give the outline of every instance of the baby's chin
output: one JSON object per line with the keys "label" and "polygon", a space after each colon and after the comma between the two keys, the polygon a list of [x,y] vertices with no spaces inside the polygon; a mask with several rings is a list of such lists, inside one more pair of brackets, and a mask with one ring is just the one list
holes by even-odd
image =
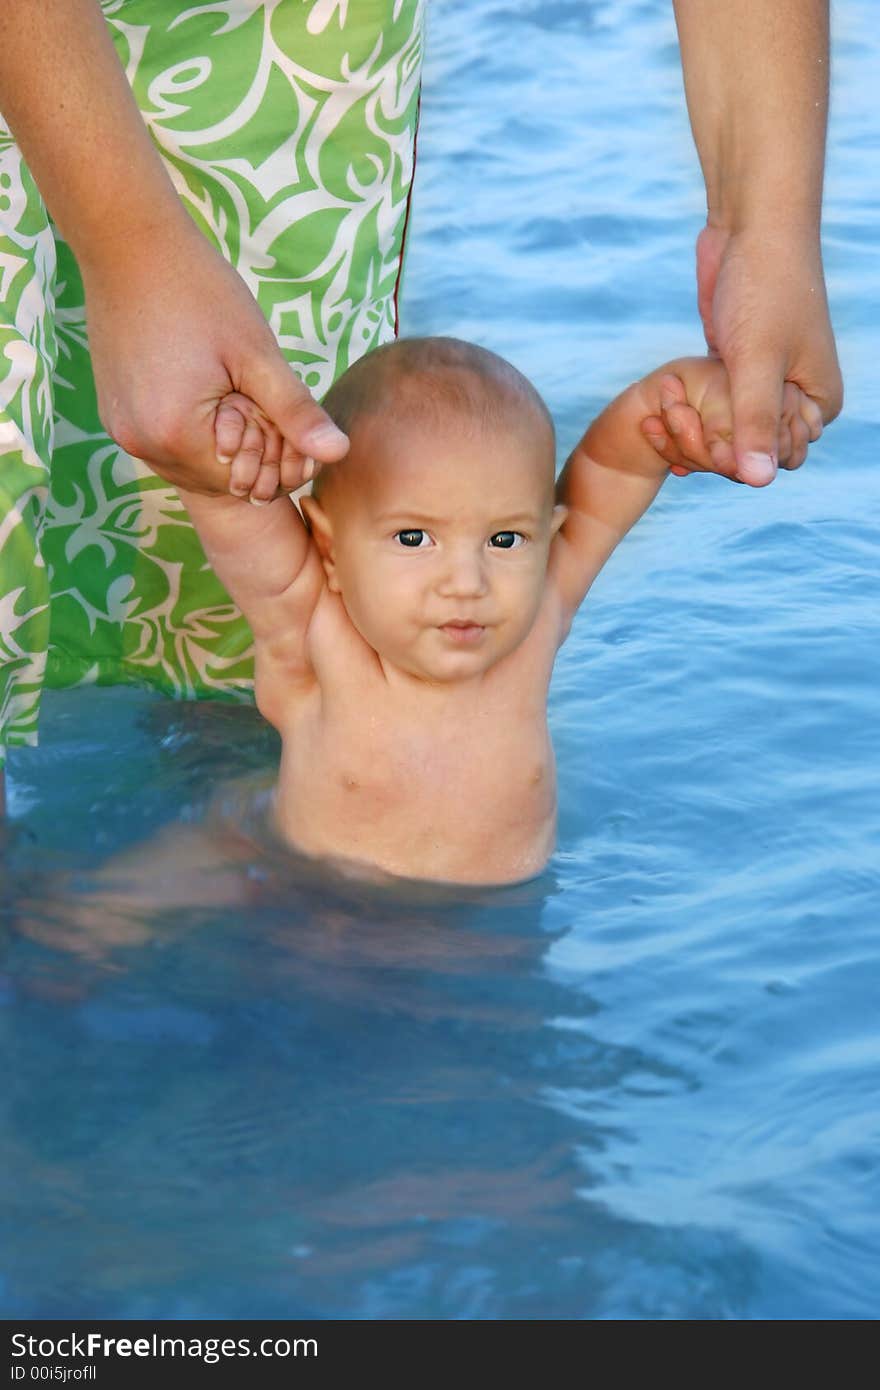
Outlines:
{"label": "baby's chin", "polygon": [[498,650],[490,632],[473,636],[451,637],[439,630],[435,630],[411,649],[388,649],[374,648],[385,665],[392,667],[413,678],[432,684],[449,684],[479,678],[497,664],[507,652]]}

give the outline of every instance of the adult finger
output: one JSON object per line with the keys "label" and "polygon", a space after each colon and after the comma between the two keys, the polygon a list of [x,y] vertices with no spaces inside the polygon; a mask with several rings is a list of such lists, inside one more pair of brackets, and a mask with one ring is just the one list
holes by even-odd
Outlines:
{"label": "adult finger", "polygon": [[779,424],[778,435],[778,466],[782,468],[788,468],[792,452],[792,438],[789,419],[784,415]]}
{"label": "adult finger", "polygon": [[720,378],[716,377],[711,386],[705,393],[701,406],[703,429],[714,472],[736,482],[743,481],[738,469],[734,447],[732,410],[729,389],[723,382],[723,373]]}
{"label": "adult finger", "polygon": [[726,360],[730,381],[733,415],[733,443],[737,479],[754,487],[762,487],[772,482],[776,475],[779,455],[779,424],[781,415],[784,379],[777,359],[753,354],[734,361]]}
{"label": "adult finger", "polygon": [[809,428],[805,420],[799,414],[791,417],[788,422],[790,433],[791,443],[789,457],[785,465],[780,461],[780,466],[792,471],[802,466],[806,459],[810,442],[810,435]]}
{"label": "adult finger", "polygon": [[816,442],[822,435],[824,426],[822,409],[818,403],[801,391],[798,412],[808,427],[810,442]]}
{"label": "adult finger", "polygon": [[302,455],[328,462],[338,461],[348,452],[349,442],[347,437],[333,422],[279,355],[250,366],[241,388],[277,427],[287,442]]}
{"label": "adult finger", "polygon": [[280,464],[280,478],[282,488],[289,493],[296,491],[313,477],[315,470],[315,460],[310,456],[306,456],[292,446],[288,441],[284,439]]}
{"label": "adult finger", "polygon": [[780,425],[780,440],[779,465],[789,470],[799,468],[805,460],[812,437],[816,430],[817,415],[819,420],[817,438],[821,432],[821,412],[817,404],[809,399],[800,388],[791,381],[785,381],[783,393],[783,413]]}
{"label": "adult finger", "polygon": [[783,414],[792,420],[796,417],[803,420],[809,436],[809,442],[815,442],[821,437],[824,427],[822,409],[819,403],[811,398],[793,382],[786,380],[783,397]]}

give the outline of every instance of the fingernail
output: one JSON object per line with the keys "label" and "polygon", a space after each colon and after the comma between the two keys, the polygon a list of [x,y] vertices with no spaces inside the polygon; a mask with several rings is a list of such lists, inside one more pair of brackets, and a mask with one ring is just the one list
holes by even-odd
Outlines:
{"label": "fingernail", "polygon": [[232,461],[232,455],[217,453],[216,456],[217,462],[222,465],[229,465]]}
{"label": "fingernail", "polygon": [[737,466],[736,475],[739,480],[754,486],[762,486],[771,482],[775,479],[777,471],[777,464],[775,458],[770,454],[755,452],[748,452],[742,456]]}
{"label": "fingernail", "polygon": [[234,487],[230,487],[229,491],[231,495],[241,499],[248,496],[248,490],[245,486],[244,488],[236,486]]}
{"label": "fingernail", "polygon": [[327,421],[316,426],[304,436],[303,443],[318,451],[324,448],[341,444],[348,444],[348,437],[331,422]]}
{"label": "fingernail", "polygon": [[311,480],[315,471],[315,461],[310,457],[306,457],[303,464],[302,473],[303,482],[307,482]]}
{"label": "fingernail", "polygon": [[660,399],[662,408],[667,409],[676,403],[676,394],[667,388],[661,388]]}
{"label": "fingernail", "polygon": [[250,495],[249,500],[252,505],[256,507],[264,507],[270,504],[271,499],[259,499]]}

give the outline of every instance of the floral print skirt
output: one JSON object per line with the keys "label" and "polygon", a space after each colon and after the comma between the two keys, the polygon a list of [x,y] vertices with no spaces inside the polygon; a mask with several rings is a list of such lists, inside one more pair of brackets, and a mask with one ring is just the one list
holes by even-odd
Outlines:
{"label": "floral print skirt", "polygon": [[[102,7],[140,109],[181,198],[203,232],[245,278],[292,367],[319,400],[339,373],[364,352],[394,336],[414,159],[423,35],[423,0],[225,0],[183,5],[177,0],[103,0]],[[210,570],[175,490],[118,448],[99,423],[90,365],[81,279],[71,252],[53,226],[29,172],[0,117],[0,768],[7,745],[35,743],[41,689],[91,683],[147,683],[177,698],[251,698],[251,639],[248,627]]]}

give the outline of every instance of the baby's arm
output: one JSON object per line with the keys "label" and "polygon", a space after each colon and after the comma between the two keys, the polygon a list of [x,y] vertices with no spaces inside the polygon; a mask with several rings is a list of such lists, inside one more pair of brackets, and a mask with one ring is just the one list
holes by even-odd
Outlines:
{"label": "baby's arm", "polygon": [[660,410],[660,371],[628,387],[597,417],[573,451],[557,481],[556,500],[567,508],[566,518],[552,545],[549,574],[561,597],[566,626],[595,579],[623,537],[653,502],[668,474],[668,464],[640,430],[641,421],[647,416],[657,416]]}
{"label": "baby's arm", "polygon": [[295,503],[286,494],[260,507],[230,495],[209,497],[180,490],[180,496],[187,508],[211,566],[247,620],[255,638],[256,700],[263,716],[279,728],[289,701],[291,685],[308,678],[311,670],[307,650],[307,628],[324,584],[323,568]]}
{"label": "baby's arm", "polygon": [[[617,544],[654,501],[670,469],[682,459],[674,438],[686,439],[689,463],[702,457],[704,471],[726,472],[732,434],[732,410],[727,371],[719,360],[702,357],[680,359],[661,367],[627,389],[602,412],[573,451],[557,483],[557,501],[567,506],[568,515],[554,542],[550,571],[560,593],[566,620],[571,617]],[[795,387],[787,383],[779,462],[785,467],[790,457],[802,460],[802,452],[822,428],[815,404]]]}

